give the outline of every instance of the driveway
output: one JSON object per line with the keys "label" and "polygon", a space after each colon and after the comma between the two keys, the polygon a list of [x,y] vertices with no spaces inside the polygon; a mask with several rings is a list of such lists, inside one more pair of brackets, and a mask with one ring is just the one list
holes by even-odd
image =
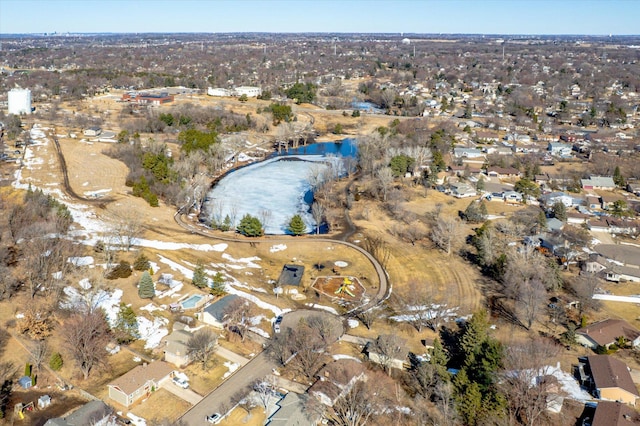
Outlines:
{"label": "driveway", "polygon": [[203,398],[203,397],[190,389],[184,389],[178,386],[171,381],[169,381],[161,387],[165,389],[176,396],[188,402],[193,405],[198,404]]}
{"label": "driveway", "polygon": [[185,426],[201,426],[205,424],[204,420],[206,416],[216,412],[222,412],[223,405],[227,410],[231,405],[231,398],[239,391],[244,390],[251,386],[256,380],[261,379],[270,374],[277,365],[275,361],[269,357],[266,351],[264,351],[249,361],[245,366],[238,370],[221,384],[221,385],[204,397],[201,402],[194,406],[183,415],[180,419]]}

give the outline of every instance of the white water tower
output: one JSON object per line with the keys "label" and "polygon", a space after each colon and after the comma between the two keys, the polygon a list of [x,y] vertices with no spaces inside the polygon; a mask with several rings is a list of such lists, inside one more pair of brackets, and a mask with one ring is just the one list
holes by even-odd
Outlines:
{"label": "white water tower", "polygon": [[8,93],[8,113],[18,115],[31,113],[31,92],[29,89],[13,88]]}

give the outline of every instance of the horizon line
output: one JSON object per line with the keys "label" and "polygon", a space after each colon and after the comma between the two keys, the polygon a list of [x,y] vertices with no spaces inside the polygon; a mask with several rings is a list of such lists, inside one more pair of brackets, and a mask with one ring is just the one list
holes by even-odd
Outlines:
{"label": "horizon line", "polygon": [[338,31],[261,31],[231,31],[211,32],[189,31],[149,31],[139,32],[131,31],[127,32],[117,31],[99,31],[95,32],[69,31],[53,32],[4,33],[0,31],[0,36],[40,36],[63,35],[109,35],[170,34],[216,35],[221,34],[326,34],[348,34],[371,35],[394,35],[407,36],[411,35],[430,36],[456,35],[467,36],[518,36],[522,37],[559,36],[574,36],[605,37],[609,38],[618,37],[640,37],[640,33],[636,34],[615,34],[611,33],[607,34],[597,33],[592,34],[586,33],[475,33],[453,32],[424,33],[416,32],[397,31],[391,32],[360,32]]}

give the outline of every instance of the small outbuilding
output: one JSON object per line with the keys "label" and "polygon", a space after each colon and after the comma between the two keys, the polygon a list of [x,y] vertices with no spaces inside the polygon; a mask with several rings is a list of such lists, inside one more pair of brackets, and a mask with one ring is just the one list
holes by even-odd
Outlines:
{"label": "small outbuilding", "polygon": [[304,272],[305,267],[301,265],[289,264],[285,264],[282,270],[278,280],[278,286],[299,286]]}
{"label": "small outbuilding", "polygon": [[32,387],[33,386],[33,382],[31,377],[27,376],[23,376],[18,380],[18,384],[24,389],[28,389]]}
{"label": "small outbuilding", "polygon": [[43,395],[38,398],[37,406],[40,409],[47,407],[51,404],[51,397],[48,395]]}

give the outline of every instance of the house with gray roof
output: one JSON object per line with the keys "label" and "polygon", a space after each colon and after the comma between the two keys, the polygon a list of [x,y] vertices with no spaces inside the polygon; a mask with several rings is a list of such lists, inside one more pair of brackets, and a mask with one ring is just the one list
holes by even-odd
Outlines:
{"label": "house with gray roof", "polygon": [[91,401],[64,417],[48,419],[44,426],[84,426],[88,425],[99,426],[114,426],[117,424],[112,409],[100,400],[95,401]]}
{"label": "house with gray roof", "polygon": [[188,347],[188,342],[194,334],[186,330],[175,330],[165,338],[166,344],[164,350],[164,360],[178,367],[183,367],[189,364],[192,360]]}
{"label": "house with gray roof", "polygon": [[175,367],[163,361],[156,360],[150,363],[146,363],[139,365],[107,385],[108,386],[109,398],[125,407],[129,407],[139,400],[146,397],[150,396],[152,392],[156,390],[169,381]]}
{"label": "house with gray roof", "polygon": [[319,418],[312,418],[312,413],[305,409],[303,396],[299,395],[294,392],[288,392],[277,404],[278,409],[269,417],[266,423],[267,426],[311,426],[319,424]]}
{"label": "house with gray roof", "polygon": [[590,176],[590,179],[581,179],[581,184],[583,189],[588,190],[598,189],[605,190],[613,190],[616,186],[614,182],[612,177],[608,176]]}
{"label": "house with gray roof", "polygon": [[224,321],[227,309],[233,301],[237,300],[239,296],[230,294],[223,297],[211,304],[205,307],[200,314],[200,321],[220,329],[224,328]]}

